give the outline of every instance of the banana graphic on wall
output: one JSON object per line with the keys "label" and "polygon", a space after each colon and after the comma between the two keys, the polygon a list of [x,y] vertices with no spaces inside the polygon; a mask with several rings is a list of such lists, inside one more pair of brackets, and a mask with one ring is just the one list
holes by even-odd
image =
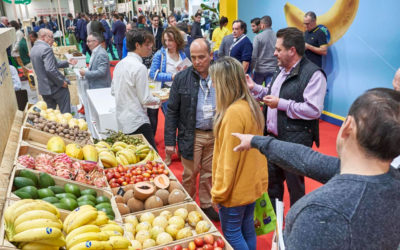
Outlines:
{"label": "banana graphic on wall", "polygon": [[[336,0],[335,4],[331,8],[329,11],[322,15],[317,17],[317,24],[321,24],[327,27],[330,33],[331,37],[330,41],[328,45],[331,45],[340,39],[346,32],[351,25],[357,13],[359,2],[359,0]],[[304,31],[303,20],[305,13],[300,9],[294,5],[288,2],[284,7],[284,11],[288,27],[295,27]]]}

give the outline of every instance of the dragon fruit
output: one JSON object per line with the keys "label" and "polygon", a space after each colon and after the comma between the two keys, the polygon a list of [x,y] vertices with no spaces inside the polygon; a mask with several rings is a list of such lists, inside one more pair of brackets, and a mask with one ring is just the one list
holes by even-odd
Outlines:
{"label": "dragon fruit", "polygon": [[86,173],[87,172],[82,169],[79,169],[78,174],[76,176],[75,181],[77,181],[83,183],[92,185],[92,183],[91,176]]}
{"label": "dragon fruit", "polygon": [[21,155],[23,156],[19,156],[17,160],[18,163],[27,168],[34,169],[35,169],[35,160],[32,156],[28,155]]}
{"label": "dragon fruit", "polygon": [[71,158],[69,158],[69,156],[63,153],[62,154],[58,154],[53,158],[52,163],[52,164],[57,176],[68,179],[73,179],[74,175],[74,174],[72,171],[72,166],[73,162]]}
{"label": "dragon fruit", "polygon": [[56,175],[56,171],[54,169],[52,165],[52,161],[53,157],[50,155],[42,153],[43,154],[39,154],[35,159],[35,169],[39,171],[45,172],[54,175]]}

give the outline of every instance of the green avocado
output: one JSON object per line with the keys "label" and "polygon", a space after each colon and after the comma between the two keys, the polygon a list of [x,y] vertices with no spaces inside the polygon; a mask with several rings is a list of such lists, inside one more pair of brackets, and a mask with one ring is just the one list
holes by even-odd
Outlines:
{"label": "green avocado", "polygon": [[79,207],[85,205],[92,205],[90,206],[95,207],[95,203],[91,202],[93,201],[87,200],[81,200],[83,201],[78,201],[78,203]]}
{"label": "green avocado", "polygon": [[34,180],[33,182],[30,178],[22,177],[15,177],[14,180],[14,185],[17,189],[22,188],[28,186],[35,186]]}
{"label": "green avocado", "polygon": [[110,201],[108,197],[104,196],[100,196],[96,198],[96,203],[98,204],[106,202],[110,203]]}
{"label": "green avocado", "polygon": [[25,177],[31,179],[35,184],[36,187],[38,184],[38,178],[36,174],[28,170],[24,169],[22,169],[21,171],[20,169],[18,176],[21,177]]}
{"label": "green avocado", "polygon": [[98,204],[95,206],[97,210],[100,210],[102,208],[112,208],[110,203],[106,202],[104,202],[99,204]]}
{"label": "green avocado", "polygon": [[41,200],[43,200],[50,203],[54,204],[55,203],[59,203],[60,202],[58,198],[54,197],[46,197]]}
{"label": "green avocado", "polygon": [[106,213],[108,217],[109,216],[110,218],[109,214],[110,215],[114,217],[115,215],[112,209],[112,208],[107,207],[103,207],[99,209],[98,210],[98,211],[102,211]]}
{"label": "green avocado", "polygon": [[83,195],[77,199],[78,203],[80,201],[89,200],[95,204],[96,204],[96,199],[93,195],[87,194],[88,195]]}
{"label": "green avocado", "polygon": [[76,200],[74,199],[68,198],[64,198],[60,200],[60,203],[64,205],[69,208],[66,210],[70,210],[71,211],[78,207],[78,204]]}
{"label": "green avocado", "polygon": [[38,191],[36,187],[32,186],[28,186],[21,188],[14,192],[17,196],[17,192],[20,193],[22,192],[27,193],[30,195],[32,199],[36,199],[40,196],[38,196]]}
{"label": "green avocado", "polygon": [[55,181],[54,180],[49,174],[45,173],[40,173],[39,176],[39,184],[40,188],[46,188],[50,186],[54,186],[55,185]]}
{"label": "green avocado", "polygon": [[81,194],[79,186],[75,184],[70,183],[66,183],[64,186],[65,191],[66,193],[70,193],[75,195],[77,197],[81,196]]}
{"label": "green avocado", "polygon": [[65,193],[65,191],[63,187],[59,186],[49,186],[50,189],[56,194]]}
{"label": "green avocado", "polygon": [[53,205],[60,209],[69,210],[69,207],[66,205],[62,203],[53,203]]}
{"label": "green avocado", "polygon": [[86,190],[82,190],[81,193],[82,196],[85,195],[89,194],[95,196],[93,197],[97,197],[97,192],[95,190],[91,189],[84,189]]}
{"label": "green avocado", "polygon": [[44,189],[39,189],[38,192],[39,198],[42,199],[46,197],[54,197],[55,195],[54,193],[51,189],[47,188],[42,188]]}
{"label": "green avocado", "polygon": [[22,199],[31,199],[33,198],[29,193],[18,190],[17,189],[14,193],[15,195]]}
{"label": "green avocado", "polygon": [[60,193],[62,194],[57,194],[55,195],[58,199],[69,198],[76,200],[77,199],[76,196],[70,193]]}

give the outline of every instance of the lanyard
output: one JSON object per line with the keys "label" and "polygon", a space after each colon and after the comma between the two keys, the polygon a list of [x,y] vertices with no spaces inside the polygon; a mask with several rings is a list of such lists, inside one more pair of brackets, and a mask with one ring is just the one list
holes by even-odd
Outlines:
{"label": "lanyard", "polygon": [[211,81],[209,80],[207,81],[206,82],[206,87],[207,85],[206,91],[204,88],[202,82],[200,82],[200,86],[205,95],[204,103],[205,102],[206,102],[208,95],[210,91],[209,81]]}
{"label": "lanyard", "polygon": [[152,26],[153,36],[156,37],[158,32],[158,28],[154,29]]}
{"label": "lanyard", "polygon": [[246,37],[246,35],[242,35],[240,39],[239,39],[231,45],[229,51],[229,56],[231,54],[231,50],[241,41]]}

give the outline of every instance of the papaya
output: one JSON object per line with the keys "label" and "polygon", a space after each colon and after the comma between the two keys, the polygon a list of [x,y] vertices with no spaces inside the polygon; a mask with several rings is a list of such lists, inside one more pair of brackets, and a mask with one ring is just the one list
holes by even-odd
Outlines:
{"label": "papaya", "polygon": [[98,161],[98,153],[95,147],[91,145],[85,145],[82,149],[83,153],[83,156],[84,160],[96,162]]}
{"label": "papaya", "polygon": [[82,148],[77,144],[73,143],[66,145],[65,153],[69,156],[73,158],[75,158],[81,160],[83,159],[83,153]]}
{"label": "papaya", "polygon": [[63,139],[61,137],[57,136],[54,136],[50,138],[47,143],[47,149],[52,152],[59,153],[64,153],[65,151],[65,143]]}

